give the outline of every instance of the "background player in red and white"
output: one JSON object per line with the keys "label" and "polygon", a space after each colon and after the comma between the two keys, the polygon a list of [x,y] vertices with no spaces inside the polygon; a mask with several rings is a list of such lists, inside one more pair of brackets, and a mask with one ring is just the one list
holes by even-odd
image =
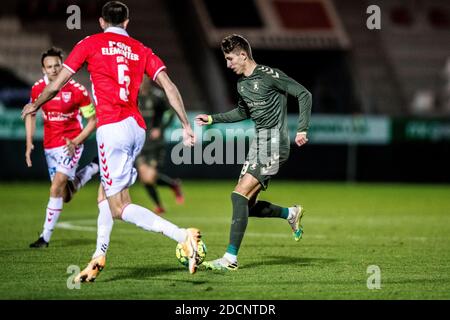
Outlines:
{"label": "background player in red and white", "polygon": [[[72,80],[63,86],[59,94],[41,106],[44,123],[44,135],[43,142],[47,164],[51,181],[50,196],[46,211],[46,216],[43,231],[37,241],[33,242],[29,247],[38,248],[47,247],[53,231],[63,207],[63,203],[71,200],[73,192],[90,180],[92,176],[98,172],[98,166],[95,162],[76,172],[83,149],[83,142],[95,129],[96,124],[95,111],[85,87]],[[55,48],[51,48],[42,54],[41,63],[44,76],[32,86],[30,102],[35,102],[41,94],[46,85],[54,81],[62,69],[62,50]],[[25,156],[28,167],[32,167],[31,153],[34,148],[33,139],[36,122],[36,112],[27,116],[25,120],[26,128],[26,151]],[[87,119],[87,125],[83,129],[81,114]]]}
{"label": "background player in red and white", "polygon": [[201,232],[194,228],[180,228],[145,208],[132,203],[128,189],[136,180],[137,173],[133,164],[145,141],[145,123],[138,107],[137,101],[138,93],[144,74],[156,82],[164,90],[171,105],[179,118],[183,128],[184,144],[193,146],[195,137],[187,118],[181,96],[176,86],[171,80],[166,72],[164,63],[151,49],[129,36],[125,30],[129,22],[127,6],[119,1],[110,1],[103,6],[100,25],[104,32],[87,37],[76,45],[65,62],[63,69],[55,81],[49,84],[36,102],[24,106],[22,115],[35,112],[41,105],[56,95],[62,87],[85,62],[91,76],[97,116],[97,141],[103,189],[107,200],[100,203],[100,211],[98,225],[97,249],[87,267],[76,277],[74,281],[93,281],[105,265],[105,256],[113,223],[111,216],[136,225],[146,230],[161,233],[182,244],[189,257],[189,272],[196,272],[198,259],[197,250]]}

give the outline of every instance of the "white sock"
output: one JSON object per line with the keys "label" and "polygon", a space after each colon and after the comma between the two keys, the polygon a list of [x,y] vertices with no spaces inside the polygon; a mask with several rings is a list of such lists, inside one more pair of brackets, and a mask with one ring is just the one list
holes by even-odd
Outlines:
{"label": "white sock", "polygon": [[287,220],[289,220],[293,218],[295,213],[295,207],[290,207],[288,208],[289,212]]}
{"label": "white sock", "polygon": [[43,227],[44,229],[42,235],[41,233],[41,237],[43,237],[46,242],[49,242],[54,228],[58,220],[58,219],[63,207],[63,198],[61,197],[57,198],[53,197],[50,197],[49,200],[46,211],[46,215],[45,222]]}
{"label": "white sock", "polygon": [[74,180],[77,191],[78,190],[82,187],[90,180],[91,180],[94,175],[98,173],[99,169],[99,167],[96,163],[92,162],[91,163],[87,165],[81,169],[76,172],[75,176],[75,180]]}
{"label": "white sock", "polygon": [[231,263],[237,263],[237,256],[229,253],[227,252],[226,252],[223,257]]}
{"label": "white sock", "polygon": [[126,206],[122,213],[122,219],[127,222],[135,224],[137,226],[149,231],[157,232],[162,233],[166,236],[180,243],[185,242],[187,234],[186,229],[182,229],[145,208],[134,204],[130,204]]}
{"label": "white sock", "polygon": [[107,200],[104,200],[98,203],[99,213],[97,223],[97,243],[96,250],[93,256],[93,258],[97,257],[101,255],[106,255],[107,250],[109,246],[110,239],[110,235],[113,227],[114,221],[110,209],[109,204]]}

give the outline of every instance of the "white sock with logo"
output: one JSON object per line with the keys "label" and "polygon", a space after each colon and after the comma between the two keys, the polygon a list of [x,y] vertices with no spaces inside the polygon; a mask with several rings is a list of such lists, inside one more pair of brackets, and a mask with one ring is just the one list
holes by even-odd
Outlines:
{"label": "white sock with logo", "polygon": [[182,229],[145,208],[134,204],[128,204],[124,209],[122,213],[122,220],[128,222],[132,223],[148,231],[158,232],[163,234],[168,237],[180,243],[184,242],[186,239],[187,233],[186,229]]}
{"label": "white sock with logo", "polygon": [[44,229],[42,235],[41,233],[41,237],[43,237],[46,242],[49,242],[52,235],[53,230],[58,220],[58,219],[63,207],[63,198],[61,197],[56,198],[54,197],[50,197],[49,200],[46,211],[46,215],[45,222],[43,227]]}
{"label": "white sock with logo", "polygon": [[93,256],[93,258],[97,257],[101,255],[106,255],[107,250],[109,246],[110,239],[110,235],[113,227],[114,221],[110,209],[109,204],[107,200],[104,200],[98,203],[99,213],[97,223],[97,243],[96,250]]}

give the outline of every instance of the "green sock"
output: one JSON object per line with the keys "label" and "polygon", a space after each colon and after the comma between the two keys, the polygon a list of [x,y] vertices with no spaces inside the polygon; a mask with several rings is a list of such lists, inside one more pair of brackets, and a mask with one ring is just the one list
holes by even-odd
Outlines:
{"label": "green sock", "polygon": [[275,218],[280,218],[287,219],[289,214],[289,209],[287,208],[281,207],[279,206],[266,201],[257,201],[254,206],[252,206],[249,210],[249,216],[253,217],[268,218],[270,217]]}
{"label": "green sock", "polygon": [[237,255],[239,249],[247,226],[248,220],[249,211],[248,206],[248,199],[240,194],[233,191],[231,198],[233,209],[233,214],[231,226],[230,231],[230,236],[229,245],[227,249],[227,252],[234,255]]}

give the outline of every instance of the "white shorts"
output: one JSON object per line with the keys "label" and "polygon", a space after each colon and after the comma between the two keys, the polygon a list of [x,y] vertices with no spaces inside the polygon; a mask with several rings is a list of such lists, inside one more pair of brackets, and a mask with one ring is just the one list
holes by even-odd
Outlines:
{"label": "white shorts", "polygon": [[67,151],[66,146],[62,146],[54,148],[48,149],[44,149],[48,168],[49,172],[50,180],[52,181],[57,171],[64,174],[67,176],[69,180],[74,180],[76,171],[83,151],[84,145],[78,145],[73,156],[69,156]]}
{"label": "white shorts", "polygon": [[144,144],[145,140],[145,130],[139,126],[133,117],[129,117],[119,122],[104,125],[98,128],[96,133],[101,179],[102,185],[107,197],[112,196],[133,185],[137,177],[137,172],[134,167],[134,163]]}

